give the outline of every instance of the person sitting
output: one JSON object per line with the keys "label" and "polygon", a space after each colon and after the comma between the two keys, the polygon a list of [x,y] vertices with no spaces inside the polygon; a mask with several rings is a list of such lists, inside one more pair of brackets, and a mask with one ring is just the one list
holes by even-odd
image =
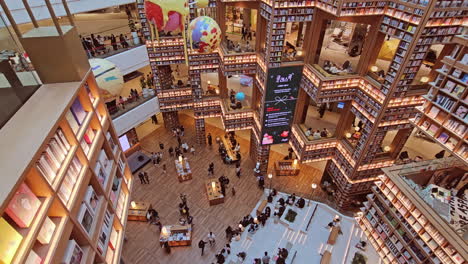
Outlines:
{"label": "person sitting", "polygon": [[305,136],[307,137],[311,136],[312,132],[312,128],[308,128],[305,132]]}
{"label": "person sitting", "polygon": [[225,159],[223,160],[225,160],[225,164],[231,164],[232,163],[232,159],[228,156],[230,155],[225,155]]}
{"label": "person sitting", "polygon": [[313,137],[315,139],[321,139],[321,134],[319,130],[316,130],[316,132],[314,132]]}
{"label": "person sitting", "polygon": [[278,215],[280,218],[283,214],[286,208],[285,206],[281,206],[279,209],[278,214]]}
{"label": "person sitting", "polygon": [[234,51],[237,52],[241,52],[241,47],[239,43],[235,46]]}
{"label": "person sitting", "polygon": [[329,72],[330,68],[332,65],[330,61],[326,60],[324,61],[324,65],[323,69],[328,72]]}
{"label": "person sitting", "polygon": [[265,209],[265,215],[267,218],[271,216],[271,210],[269,206],[268,205]]}
{"label": "person sitting", "polygon": [[377,74],[379,77],[384,78],[385,76],[385,71],[384,70],[380,70]]}
{"label": "person sitting", "polygon": [[239,101],[237,101],[236,104],[236,109],[242,109],[242,103]]}
{"label": "person sitting", "polygon": [[305,204],[305,201],[302,197],[298,199],[296,203],[296,206],[300,208],[304,208]]}
{"label": "person sitting", "polygon": [[271,192],[272,196],[276,196],[277,195],[277,191],[274,187],[272,190],[272,194]]}
{"label": "person sitting", "polygon": [[285,200],[282,198],[281,197],[278,201],[278,202],[282,207],[285,203]]}
{"label": "person sitting", "polygon": [[246,253],[244,252],[239,252],[236,256],[242,261],[244,261],[246,257]]}
{"label": "person sitting", "polygon": [[257,231],[256,230],[253,224],[251,224],[248,230],[248,233],[253,234]]}
{"label": "person sitting", "polygon": [[342,69],[346,69],[350,67],[351,65],[350,61],[348,60],[347,60],[343,63],[342,68]]}
{"label": "person sitting", "polygon": [[341,69],[340,71],[334,64],[330,67],[329,72],[332,74],[337,74],[341,73]]}
{"label": "person sitting", "polygon": [[327,129],[328,128],[324,128],[321,132],[321,134],[320,132],[321,137],[328,137],[330,133],[329,132]]}

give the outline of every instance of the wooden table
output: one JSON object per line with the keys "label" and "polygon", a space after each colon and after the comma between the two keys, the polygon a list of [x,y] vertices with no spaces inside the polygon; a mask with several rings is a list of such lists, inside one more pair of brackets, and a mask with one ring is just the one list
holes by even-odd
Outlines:
{"label": "wooden table", "polygon": [[222,141],[226,150],[227,155],[229,156],[232,162],[234,162],[238,160],[237,157],[236,152],[232,149],[233,147],[230,142],[229,138],[225,138],[224,135],[222,138],[221,136],[221,141]]}
{"label": "wooden table", "polygon": [[331,255],[330,251],[326,250],[322,255],[321,261],[320,264],[329,264],[331,260]]}
{"label": "wooden table", "polygon": [[338,237],[339,233],[341,230],[342,229],[338,226],[333,226],[328,239],[327,243],[331,245],[333,245],[335,244]]}
{"label": "wooden table", "polygon": [[188,161],[185,159],[183,159],[181,163],[179,160],[175,160],[175,164],[179,182],[182,182],[187,181],[192,179],[192,174]]}
{"label": "wooden table", "polygon": [[286,160],[284,161],[276,161],[274,164],[275,171],[277,176],[297,176],[300,172],[299,166],[297,163],[295,166],[293,161]]}
{"label": "wooden table", "polygon": [[[221,187],[220,182],[216,179],[206,180],[205,186],[209,203],[210,206],[220,204],[224,202],[224,196],[221,192]],[[213,182],[214,184],[214,189],[213,186]]]}
{"label": "wooden table", "polygon": [[160,236],[160,243],[161,247],[167,240],[169,246],[173,247],[180,246],[190,246],[192,241],[191,237],[192,227],[191,225],[166,225],[162,227],[162,230]]}
{"label": "wooden table", "polygon": [[128,215],[128,220],[131,221],[141,221],[145,222],[147,221],[146,214],[148,211],[148,210],[152,208],[152,205],[150,203],[146,202],[134,202],[135,204],[135,206],[130,205]]}
{"label": "wooden table", "polygon": [[267,205],[268,201],[267,200],[263,200],[259,206],[256,211],[257,216],[261,214]]}

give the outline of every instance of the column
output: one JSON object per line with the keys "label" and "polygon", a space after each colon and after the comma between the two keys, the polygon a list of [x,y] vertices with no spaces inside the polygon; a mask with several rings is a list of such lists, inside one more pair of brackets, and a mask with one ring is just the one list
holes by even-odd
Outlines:
{"label": "column", "polygon": [[168,112],[162,112],[164,124],[165,128],[170,129],[171,129],[180,125],[178,114],[178,112],[176,111],[172,111]]}
{"label": "column", "polygon": [[255,162],[255,167],[257,163],[260,163],[260,172],[262,175],[266,175],[268,171],[269,156],[270,150],[270,145],[268,145],[262,146],[255,136],[254,132],[251,133],[250,144],[250,155],[251,159]]}

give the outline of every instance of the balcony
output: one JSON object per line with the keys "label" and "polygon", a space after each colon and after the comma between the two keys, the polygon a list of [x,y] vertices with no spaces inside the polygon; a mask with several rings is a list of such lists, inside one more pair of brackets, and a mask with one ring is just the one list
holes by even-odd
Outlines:
{"label": "balcony", "polygon": [[[119,108],[117,112],[111,113],[111,115],[117,134],[120,135],[143,122],[149,119],[152,115],[156,114],[160,111],[157,97],[154,94],[145,98],[141,98],[138,100],[125,104],[125,109]],[[107,105],[109,109],[109,104],[107,104]]]}

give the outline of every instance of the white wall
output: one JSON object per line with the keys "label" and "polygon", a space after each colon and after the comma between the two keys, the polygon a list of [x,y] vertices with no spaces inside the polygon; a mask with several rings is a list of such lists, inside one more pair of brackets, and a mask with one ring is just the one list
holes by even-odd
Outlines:
{"label": "white wall", "polygon": [[[80,13],[126,4],[135,3],[135,0],[67,0],[68,6],[72,14]],[[30,19],[21,0],[5,0],[5,1],[17,24],[21,24],[30,22]],[[49,12],[45,4],[45,0],[27,0],[35,16],[36,20],[41,20],[50,18]],[[53,5],[54,11],[57,16],[65,16],[66,14],[62,4],[61,0],[50,0],[51,4]],[[7,20],[2,10],[0,8],[0,14]],[[5,22],[9,24],[6,20]]]}
{"label": "white wall", "polygon": [[145,44],[141,46],[137,47],[124,52],[119,53],[115,55],[105,58],[113,63],[119,68],[123,75],[130,73],[148,65],[149,65],[149,58]]}
{"label": "white wall", "polygon": [[113,120],[113,123],[117,133],[119,136],[131,129],[137,126],[145,121],[153,115],[160,112],[158,101],[156,97],[152,99],[139,106],[120,116]]}

